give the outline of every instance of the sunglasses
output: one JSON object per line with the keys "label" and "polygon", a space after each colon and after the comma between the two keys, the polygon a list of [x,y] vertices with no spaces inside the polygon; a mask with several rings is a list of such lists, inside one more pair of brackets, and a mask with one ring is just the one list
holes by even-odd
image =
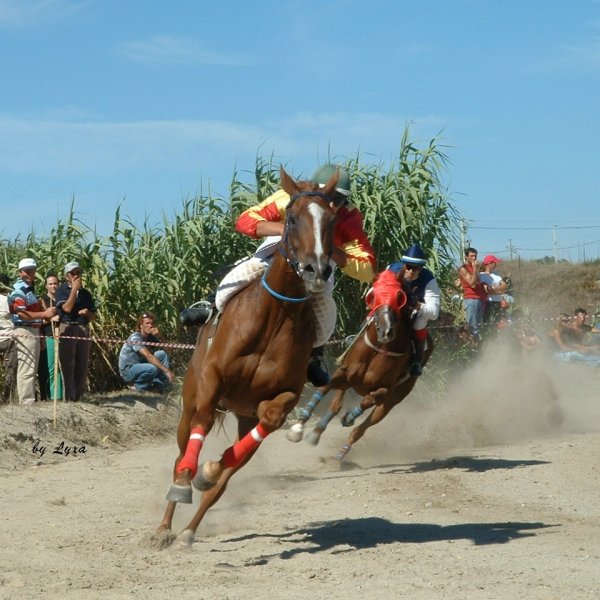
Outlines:
{"label": "sunglasses", "polygon": [[422,269],[422,265],[409,264],[405,264],[405,268],[406,270],[417,271]]}
{"label": "sunglasses", "polygon": [[76,271],[71,271],[69,274],[73,276],[80,276],[82,275],[82,271],[80,270],[74,270]]}

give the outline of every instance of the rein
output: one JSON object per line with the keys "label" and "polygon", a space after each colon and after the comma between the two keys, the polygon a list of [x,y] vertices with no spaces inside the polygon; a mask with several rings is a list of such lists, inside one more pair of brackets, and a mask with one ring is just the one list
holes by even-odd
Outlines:
{"label": "rein", "polygon": [[374,345],[371,341],[368,334],[368,326],[375,319],[371,318],[365,330],[364,337],[365,344],[370,348],[380,354],[386,356],[397,357],[402,356],[406,354],[406,352],[402,352],[402,353],[385,350]]}
{"label": "rein", "polygon": [[[282,237],[281,242],[278,246],[279,252],[283,255],[287,262],[292,268],[298,277],[301,277],[301,272],[300,263],[292,247],[288,242],[288,229],[289,219],[287,216],[287,211],[298,198],[312,196],[319,197],[327,202],[331,202],[328,196],[318,191],[306,191],[295,194],[291,197],[286,209],[286,219],[284,233]],[[304,297],[296,298],[288,297],[277,292],[270,287],[266,280],[267,270],[263,275],[261,279],[261,283],[264,289],[272,296],[277,299],[285,302],[298,303],[306,301],[312,297],[309,295]]]}

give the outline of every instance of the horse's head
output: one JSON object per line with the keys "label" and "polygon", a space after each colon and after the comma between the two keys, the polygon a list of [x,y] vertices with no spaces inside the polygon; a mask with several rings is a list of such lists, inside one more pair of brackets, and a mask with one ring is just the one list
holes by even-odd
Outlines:
{"label": "horse's head", "polygon": [[379,274],[374,283],[366,298],[367,305],[370,309],[369,316],[374,319],[379,343],[387,343],[392,341],[395,337],[395,327],[397,322],[400,317],[400,312],[407,302],[407,297],[400,282],[397,279],[395,274],[389,270],[385,270]]}
{"label": "horse's head", "polygon": [[338,180],[338,174],[334,173],[325,186],[320,188],[316,183],[293,180],[281,167],[281,187],[290,195],[290,201],[287,207],[285,226],[282,242],[288,262],[303,280],[310,293],[321,293],[325,288],[326,282],[332,272],[330,261],[333,250],[333,234],[336,215],[331,203],[331,198]]}

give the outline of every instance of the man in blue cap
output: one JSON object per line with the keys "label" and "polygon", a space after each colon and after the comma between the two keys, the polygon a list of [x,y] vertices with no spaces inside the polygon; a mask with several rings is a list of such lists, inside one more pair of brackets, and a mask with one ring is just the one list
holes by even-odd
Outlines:
{"label": "man in blue cap", "polygon": [[405,252],[400,261],[390,264],[388,268],[394,272],[399,273],[404,267],[404,284],[406,288],[411,289],[418,299],[416,317],[414,321],[414,345],[415,351],[412,363],[410,367],[410,376],[417,377],[422,374],[422,364],[428,336],[427,326],[428,321],[438,319],[440,307],[440,292],[438,284],[433,273],[425,267],[427,260],[424,252],[418,244],[413,244]]}

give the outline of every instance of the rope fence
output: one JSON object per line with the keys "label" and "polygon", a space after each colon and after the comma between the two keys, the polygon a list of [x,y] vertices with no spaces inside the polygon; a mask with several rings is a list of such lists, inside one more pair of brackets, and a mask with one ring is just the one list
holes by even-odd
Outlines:
{"label": "rope fence", "polygon": [[[130,345],[192,350],[197,346],[194,344],[189,344],[173,342],[158,342],[136,341]],[[127,343],[128,339],[97,337],[94,336],[88,337],[59,335],[58,339],[74,339],[76,340],[87,339],[98,344],[123,344]],[[542,322],[565,321],[574,321],[576,317],[572,316],[568,317],[552,317],[530,318],[522,318],[510,321],[513,324]],[[7,337],[26,337],[51,338],[52,336],[37,335],[27,334],[19,335],[18,327],[11,330],[0,330],[0,338]],[[430,330],[455,329],[457,330],[464,326],[464,322],[459,324],[439,325],[433,324],[427,328]],[[344,343],[346,338],[329,340],[325,345],[338,345]],[[587,316],[594,320],[600,318],[600,314],[592,314]]]}

